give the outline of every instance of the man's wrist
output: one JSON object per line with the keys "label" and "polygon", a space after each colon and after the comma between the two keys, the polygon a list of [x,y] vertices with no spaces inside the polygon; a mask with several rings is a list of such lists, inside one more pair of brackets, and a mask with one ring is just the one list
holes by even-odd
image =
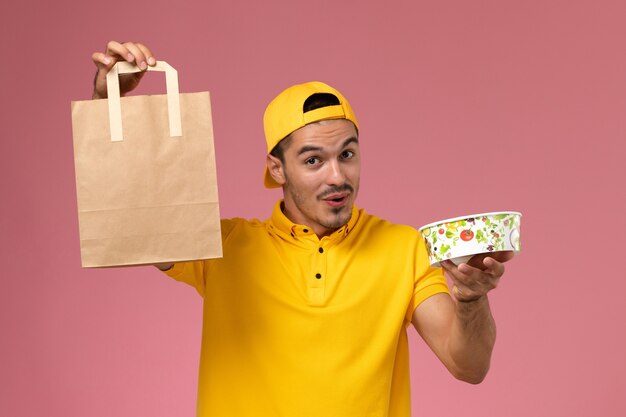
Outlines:
{"label": "man's wrist", "polygon": [[474,298],[468,299],[457,299],[457,302],[460,303],[468,304],[477,303],[486,298],[486,295],[482,295]]}
{"label": "man's wrist", "polygon": [[467,300],[457,299],[457,310],[462,313],[475,311],[489,305],[487,295],[483,295],[476,298],[471,299]]}

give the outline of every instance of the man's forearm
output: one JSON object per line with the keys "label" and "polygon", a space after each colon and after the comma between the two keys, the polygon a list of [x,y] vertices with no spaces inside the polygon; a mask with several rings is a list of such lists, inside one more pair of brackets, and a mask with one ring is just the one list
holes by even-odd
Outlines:
{"label": "man's forearm", "polygon": [[456,302],[455,315],[449,341],[449,354],[455,365],[455,377],[470,383],[481,383],[489,370],[491,357],[496,337],[496,325],[491,313],[487,296],[483,296],[476,300],[469,302]]}

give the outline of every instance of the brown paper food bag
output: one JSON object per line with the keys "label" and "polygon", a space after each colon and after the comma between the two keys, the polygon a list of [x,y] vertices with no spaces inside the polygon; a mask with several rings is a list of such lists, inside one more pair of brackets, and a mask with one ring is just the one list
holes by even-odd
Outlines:
{"label": "brown paper food bag", "polygon": [[81,257],[83,267],[97,267],[164,263],[221,257],[222,251],[210,98],[208,92],[179,94],[177,72],[165,62],[161,61],[149,70],[166,71],[167,95],[120,97],[118,74],[139,71],[137,67],[125,62],[118,63],[107,75],[108,100],[72,101],[72,118]]}

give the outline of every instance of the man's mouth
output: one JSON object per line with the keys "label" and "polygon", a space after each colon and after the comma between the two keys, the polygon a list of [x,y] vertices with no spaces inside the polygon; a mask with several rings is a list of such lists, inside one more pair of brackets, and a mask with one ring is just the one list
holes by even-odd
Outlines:
{"label": "man's mouth", "polygon": [[348,199],[349,193],[345,192],[341,193],[334,193],[326,196],[322,199],[324,202],[332,207],[338,207],[344,205]]}
{"label": "man's mouth", "polygon": [[353,191],[353,187],[349,184],[345,184],[337,187],[332,187],[327,190],[318,197],[319,200],[324,202],[331,207],[337,208],[344,206],[347,202],[350,196]]}

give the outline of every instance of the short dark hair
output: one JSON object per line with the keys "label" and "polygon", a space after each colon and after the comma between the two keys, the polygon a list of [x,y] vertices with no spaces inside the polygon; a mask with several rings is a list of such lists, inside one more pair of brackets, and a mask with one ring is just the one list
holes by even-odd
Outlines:
{"label": "short dark hair", "polygon": [[[335,95],[328,93],[315,93],[308,97],[303,104],[303,113],[305,113],[320,108],[337,105],[341,104],[339,100]],[[277,158],[284,163],[284,152],[291,140],[291,133],[288,136],[279,141],[275,147],[270,152],[271,155]]]}
{"label": "short dark hair", "polygon": [[336,105],[340,105],[340,101],[335,95],[328,93],[315,93],[308,97],[303,104],[303,113],[305,113],[319,108],[331,106]]}

